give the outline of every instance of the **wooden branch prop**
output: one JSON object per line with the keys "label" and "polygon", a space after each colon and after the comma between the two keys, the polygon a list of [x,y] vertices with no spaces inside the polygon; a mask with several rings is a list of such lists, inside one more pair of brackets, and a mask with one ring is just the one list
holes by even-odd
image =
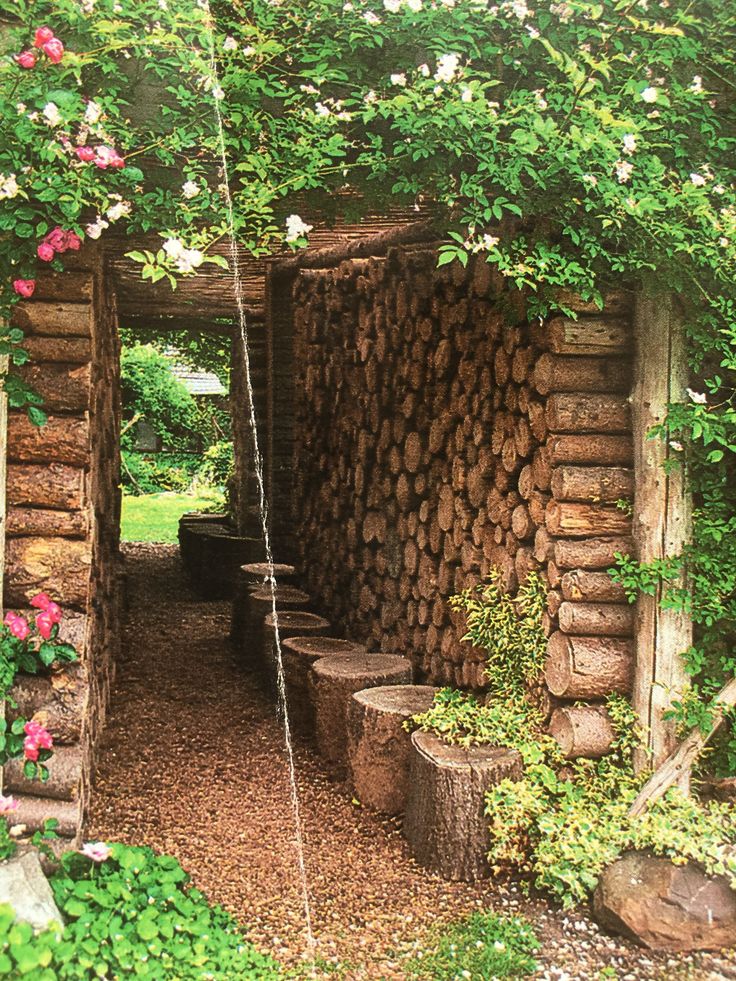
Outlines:
{"label": "wooden branch prop", "polygon": [[640,792],[629,811],[629,817],[638,817],[653,803],[662,798],[669,788],[679,781],[684,775],[688,775],[696,759],[722,723],[727,710],[736,704],[736,677],[722,689],[715,699],[713,720],[709,733],[703,734],[699,727],[694,728],[676,749],[654,773]]}

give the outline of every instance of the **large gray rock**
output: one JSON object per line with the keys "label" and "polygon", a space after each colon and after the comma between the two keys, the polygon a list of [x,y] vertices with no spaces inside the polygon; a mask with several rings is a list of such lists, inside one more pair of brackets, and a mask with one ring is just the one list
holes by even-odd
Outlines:
{"label": "large gray rock", "polygon": [[736,945],[736,895],[725,877],[708,875],[697,865],[691,863],[676,867],[668,859],[641,852],[628,852],[603,873],[593,897],[593,913],[601,925],[651,949],[677,951],[713,950]]}
{"label": "large gray rock", "polygon": [[55,903],[51,888],[42,868],[38,853],[34,849],[21,851],[12,858],[0,864],[0,904],[9,903],[15,911],[17,920],[28,923],[36,930],[41,930],[53,923],[63,925],[63,918]]}

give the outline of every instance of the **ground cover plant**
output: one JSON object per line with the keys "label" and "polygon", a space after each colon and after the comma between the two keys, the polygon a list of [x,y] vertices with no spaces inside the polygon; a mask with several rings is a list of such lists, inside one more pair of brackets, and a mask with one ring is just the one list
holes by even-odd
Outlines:
{"label": "ground cover plant", "polygon": [[[540,588],[536,582],[523,586],[516,601],[500,593],[497,574],[487,583],[454,597],[454,607],[466,611],[468,629],[464,639],[489,652],[488,668],[490,693],[483,702],[466,693],[450,689],[440,690],[428,712],[414,717],[413,724],[458,745],[489,744],[512,748],[520,753],[525,771],[522,780],[504,779],[487,794],[486,810],[489,820],[489,859],[496,870],[513,869],[569,907],[589,898],[603,870],[628,849],[648,850],[681,864],[693,859],[712,874],[724,874],[736,889],[736,809],[733,804],[689,797],[675,787],[636,817],[628,813],[649,774],[634,772],[633,753],[641,738],[635,714],[626,699],[613,695],[606,703],[616,735],[610,754],[598,760],[565,760],[556,741],[544,732],[544,716],[534,704],[532,683],[539,671],[544,646],[541,625],[544,602],[539,602]],[[518,653],[506,662],[497,662],[498,644],[506,643]]]}
{"label": "ground cover plant", "polygon": [[202,492],[198,494],[168,493],[148,494],[140,496],[124,495],[122,503],[121,536],[124,541],[140,541],[174,543],[178,540],[178,524],[180,516],[188,511],[218,511],[224,507],[224,497],[216,492]]}
{"label": "ground cover plant", "polygon": [[420,956],[416,956],[405,964],[406,977],[422,981],[455,981],[459,979],[522,978],[533,975],[538,966],[533,956],[540,946],[530,926],[522,918],[498,916],[492,913],[476,912],[465,919],[437,929]]}
{"label": "ground cover plant", "polygon": [[278,963],[249,945],[235,921],[224,910],[209,905],[201,892],[189,886],[189,877],[174,858],[154,853],[151,849],[117,844],[90,843],[80,852],[66,852],[50,881],[56,902],[66,921],[64,929],[52,927],[35,936],[29,925],[15,923],[12,908],[0,905],[0,974],[36,981],[79,981],[96,978],[143,978],[158,981],[241,981],[282,977]]}

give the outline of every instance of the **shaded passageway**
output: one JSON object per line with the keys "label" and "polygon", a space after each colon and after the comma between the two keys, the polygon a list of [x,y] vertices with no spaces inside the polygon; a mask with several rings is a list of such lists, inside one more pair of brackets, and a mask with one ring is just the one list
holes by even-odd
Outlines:
{"label": "shaded passageway", "polygon": [[[109,719],[101,747],[88,837],[150,845],[175,855],[212,900],[222,903],[250,928],[252,940],[289,964],[305,955],[306,943],[283,734],[273,707],[250,677],[237,669],[228,646],[229,604],[197,600],[185,581],[176,546],[137,543],[125,545],[130,605]],[[411,860],[397,823],[370,815],[324,776],[318,759],[306,748],[297,746],[297,772],[306,843],[306,857],[319,962],[318,977],[334,976],[349,979],[399,979],[406,976],[401,955],[423,940],[428,928],[480,906],[524,915],[531,920],[543,943],[541,978],[595,978],[603,966],[613,964],[621,976],[652,979],[736,977],[733,967],[716,958],[655,958],[622,942],[602,936],[585,916],[567,916],[521,896],[515,887],[484,883],[474,886],[443,882],[419,869]]]}

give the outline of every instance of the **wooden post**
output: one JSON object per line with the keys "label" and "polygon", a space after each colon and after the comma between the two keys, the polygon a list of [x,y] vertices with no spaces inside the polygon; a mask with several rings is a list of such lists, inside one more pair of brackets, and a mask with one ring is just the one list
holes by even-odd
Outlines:
{"label": "wooden post", "polygon": [[[675,464],[683,456],[664,438],[648,438],[648,431],[665,420],[669,404],[684,401],[689,377],[682,316],[672,297],[639,296],[635,315],[636,343],[635,381],[632,397],[635,467],[634,537],[639,560],[646,563],[680,554],[691,535],[692,507],[684,466]],[[636,762],[638,770],[659,766],[676,747],[675,723],[663,720],[663,715],[688,684],[682,654],[692,644],[692,621],[686,614],[660,608],[664,588],[660,585],[653,596],[640,595],[638,599],[633,704],[645,729],[647,750],[638,751]]]}

